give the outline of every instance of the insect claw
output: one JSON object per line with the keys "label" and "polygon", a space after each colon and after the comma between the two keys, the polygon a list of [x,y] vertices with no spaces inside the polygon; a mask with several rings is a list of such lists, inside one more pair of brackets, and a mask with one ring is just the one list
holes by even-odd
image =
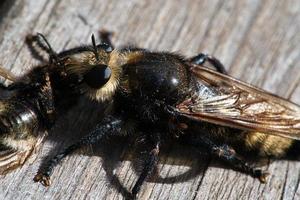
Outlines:
{"label": "insect claw", "polygon": [[51,185],[50,176],[38,173],[34,178],[33,180],[36,182],[40,182],[43,186],[47,187]]}
{"label": "insect claw", "polygon": [[264,184],[267,182],[267,177],[271,174],[267,172],[263,172],[261,176],[259,178],[260,182]]}
{"label": "insect claw", "polygon": [[267,178],[270,174],[269,172],[261,170],[262,169],[254,169],[252,173],[253,177],[258,178],[261,183],[265,184],[267,182]]}

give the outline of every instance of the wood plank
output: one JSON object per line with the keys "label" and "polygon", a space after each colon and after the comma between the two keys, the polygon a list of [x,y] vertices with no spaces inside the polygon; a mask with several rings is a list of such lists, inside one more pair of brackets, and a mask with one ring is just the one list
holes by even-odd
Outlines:
{"label": "wood plank", "polygon": [[[56,50],[61,50],[90,42],[90,35],[97,32],[101,27],[116,32],[114,39],[116,46],[135,44],[141,47],[157,50],[177,51],[189,56],[202,52],[213,54],[223,62],[231,75],[287,98],[300,104],[300,1],[294,0],[281,1],[277,0],[247,0],[243,1],[233,0],[228,1],[214,0],[190,0],[184,1],[161,0],[153,2],[142,0],[119,1],[115,0],[87,1],[80,0],[50,1],[43,0],[29,1],[18,0],[6,5],[0,21],[0,64],[19,76],[38,63],[31,56],[24,42],[25,36],[30,33],[43,32]],[[0,177],[0,199],[122,199],[124,195],[133,185],[137,178],[137,169],[130,153],[132,149],[128,147],[126,139],[119,139],[111,141],[70,156],[55,170],[52,180],[53,184],[49,188],[33,183],[32,179],[37,171],[41,162],[46,156],[54,154],[89,131],[101,116],[100,109],[97,105],[91,105],[84,99],[77,108],[60,119],[42,148],[33,164],[26,163],[23,167],[7,175]],[[282,160],[273,162],[267,167],[271,174],[270,181],[264,185],[244,174],[228,169],[215,160],[211,161],[208,157],[199,155],[190,148],[175,145],[165,149],[160,160],[159,177],[145,184],[139,196],[139,199],[300,199],[299,174],[300,164],[296,161]],[[118,177],[118,181],[112,178],[113,173]]]}

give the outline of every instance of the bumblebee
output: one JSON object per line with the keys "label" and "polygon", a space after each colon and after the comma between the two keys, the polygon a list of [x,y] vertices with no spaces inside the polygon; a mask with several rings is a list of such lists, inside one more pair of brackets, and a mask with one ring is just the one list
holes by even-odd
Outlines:
{"label": "bumblebee", "polygon": [[[111,51],[109,46],[104,44],[97,46],[93,45],[70,49],[59,53],[54,52],[47,40],[42,34],[32,35],[27,37],[27,42],[34,57],[40,60],[44,61],[42,53],[45,52],[49,55],[49,60],[43,65],[35,67],[22,77],[16,77],[2,68],[0,71],[0,75],[12,83],[7,86],[1,83],[1,95],[4,97],[0,99],[0,174],[3,174],[23,164],[38,147],[45,137],[46,133],[53,125],[57,118],[72,108],[76,103],[80,96],[85,94],[84,89],[88,90],[88,94],[93,94],[94,88],[106,81],[106,77],[101,78],[106,71],[101,64],[95,66],[89,66],[93,63],[93,59],[98,59],[98,54],[104,52],[107,54]],[[89,62],[83,62],[77,57],[83,52],[87,52],[97,55],[92,58],[88,58]],[[73,75],[73,66],[79,65],[85,68],[90,67],[90,69],[85,70],[83,75],[78,69]]]}
{"label": "bumblebee", "polygon": [[[136,197],[146,179],[152,174],[158,161],[159,152],[162,144],[167,140],[185,138],[185,142],[198,148],[205,149],[213,155],[227,162],[234,168],[259,179],[263,184],[269,172],[251,166],[240,156],[241,151],[252,152],[263,157],[283,157],[300,137],[300,107],[286,100],[233,78],[227,75],[225,68],[219,60],[211,56],[202,53],[191,58],[186,58],[181,55],[167,52],[154,52],[144,49],[132,47],[111,50],[110,52],[98,51],[82,51],[72,57],[72,62],[66,61],[66,66],[70,73],[81,79],[86,79],[86,83],[91,87],[81,86],[89,97],[100,103],[110,102],[113,106],[108,115],[101,120],[95,129],[74,144],[59,153],[47,162],[43,169],[39,171],[34,180],[46,186],[50,186],[50,177],[56,165],[69,154],[86,145],[96,144],[99,140],[118,135],[125,135],[131,137],[138,137],[143,136],[149,145],[146,148],[148,153],[143,164],[143,168],[139,177],[132,189],[132,198]],[[106,44],[113,48],[111,42],[107,40]],[[92,74],[99,74],[99,76],[92,76]]]}

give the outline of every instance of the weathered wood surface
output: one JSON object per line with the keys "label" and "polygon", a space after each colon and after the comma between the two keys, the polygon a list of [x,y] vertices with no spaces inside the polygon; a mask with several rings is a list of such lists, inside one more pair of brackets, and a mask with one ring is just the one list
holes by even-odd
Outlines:
{"label": "weathered wood surface", "polygon": [[[231,75],[296,102],[300,104],[300,0],[265,0],[232,0],[228,1],[216,0],[158,1],[134,0],[127,1],[101,0],[80,1],[72,0],[61,1],[57,0],[50,1],[44,0],[26,1],[19,0],[2,3],[0,13],[0,63],[15,74],[21,74],[38,63],[31,56],[23,40],[28,33],[43,32],[56,50],[60,50],[89,42],[91,33],[96,33],[101,27],[116,32],[114,39],[117,46],[129,43],[156,50],[178,51],[189,56],[202,52],[213,54],[223,62]],[[47,155],[52,155],[60,149],[71,143],[92,128],[100,114],[94,111],[97,105],[85,105],[84,101],[80,106],[60,120],[58,124],[51,132],[33,164],[26,163],[23,167],[5,176],[0,176],[0,199],[122,199],[124,193],[132,187],[137,176],[135,168],[125,152],[129,151],[126,145],[126,140],[114,144],[114,140],[104,146],[109,148],[93,148],[68,157],[55,171],[52,179],[53,183],[51,187],[45,188],[41,184],[33,183],[32,179],[38,169],[43,158]],[[174,146],[165,149],[159,164],[160,177],[145,184],[138,199],[286,199],[300,199],[299,174],[300,162],[284,160],[272,162],[267,168],[271,173],[268,183],[264,185],[244,174],[228,169],[221,164],[204,156],[199,155],[192,149]],[[120,182],[111,181],[113,172]]]}

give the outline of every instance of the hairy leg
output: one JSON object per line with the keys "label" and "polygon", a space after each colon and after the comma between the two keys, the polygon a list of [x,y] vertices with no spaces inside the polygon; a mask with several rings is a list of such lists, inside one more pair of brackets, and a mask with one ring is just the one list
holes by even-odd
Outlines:
{"label": "hairy leg", "polygon": [[46,163],[42,170],[41,169],[35,177],[34,176],[34,181],[36,182],[40,182],[45,186],[49,186],[50,184],[50,177],[53,172],[54,169],[65,157],[84,146],[95,144],[95,143],[104,138],[120,133],[122,124],[122,120],[111,116],[109,116],[104,119],[102,123],[98,124],[94,130],[91,133],[84,137],[74,144],[68,147],[59,153],[51,159]]}
{"label": "hairy leg", "polygon": [[45,36],[39,33],[35,34],[37,35],[27,35],[26,40],[25,40],[28,47],[33,57],[38,60],[42,62],[46,62],[49,60],[44,59],[43,55],[40,53],[44,52],[48,54],[50,62],[58,62],[58,60],[57,53],[53,50],[51,46],[45,37]]}
{"label": "hairy leg", "polygon": [[[57,53],[53,50],[51,46],[43,34],[38,33],[35,35],[28,35],[26,38],[26,42],[29,49],[33,57],[38,60],[42,62],[47,62],[49,61],[43,58],[42,52],[44,52],[48,54],[50,63],[53,63],[57,65],[60,65],[60,59],[63,57],[75,54],[86,50],[90,51],[90,47],[84,46],[77,47],[63,51],[59,53]],[[107,51],[112,51],[114,47],[111,41],[111,37],[113,33],[105,30],[101,30],[100,32],[99,30],[99,35],[101,42],[103,48],[104,43],[106,45]]]}
{"label": "hairy leg", "polygon": [[248,174],[255,178],[258,178],[262,183],[266,183],[266,179],[269,174],[269,173],[261,169],[250,166],[241,156],[237,154],[233,148],[226,144],[220,145],[216,144],[211,140],[210,139],[205,137],[197,136],[198,137],[185,138],[185,141],[192,145],[196,147],[205,147],[208,151],[211,154],[224,161],[230,165],[234,168],[238,170]]}
{"label": "hairy leg", "polygon": [[148,136],[148,139],[151,145],[149,149],[147,151],[147,155],[145,159],[142,171],[139,177],[132,190],[132,194],[133,198],[136,198],[136,194],[137,195],[146,179],[151,175],[153,171],[156,167],[157,166],[159,150],[160,146],[160,141],[161,143],[160,137],[158,133],[147,133],[152,135],[151,136],[150,140]]}

